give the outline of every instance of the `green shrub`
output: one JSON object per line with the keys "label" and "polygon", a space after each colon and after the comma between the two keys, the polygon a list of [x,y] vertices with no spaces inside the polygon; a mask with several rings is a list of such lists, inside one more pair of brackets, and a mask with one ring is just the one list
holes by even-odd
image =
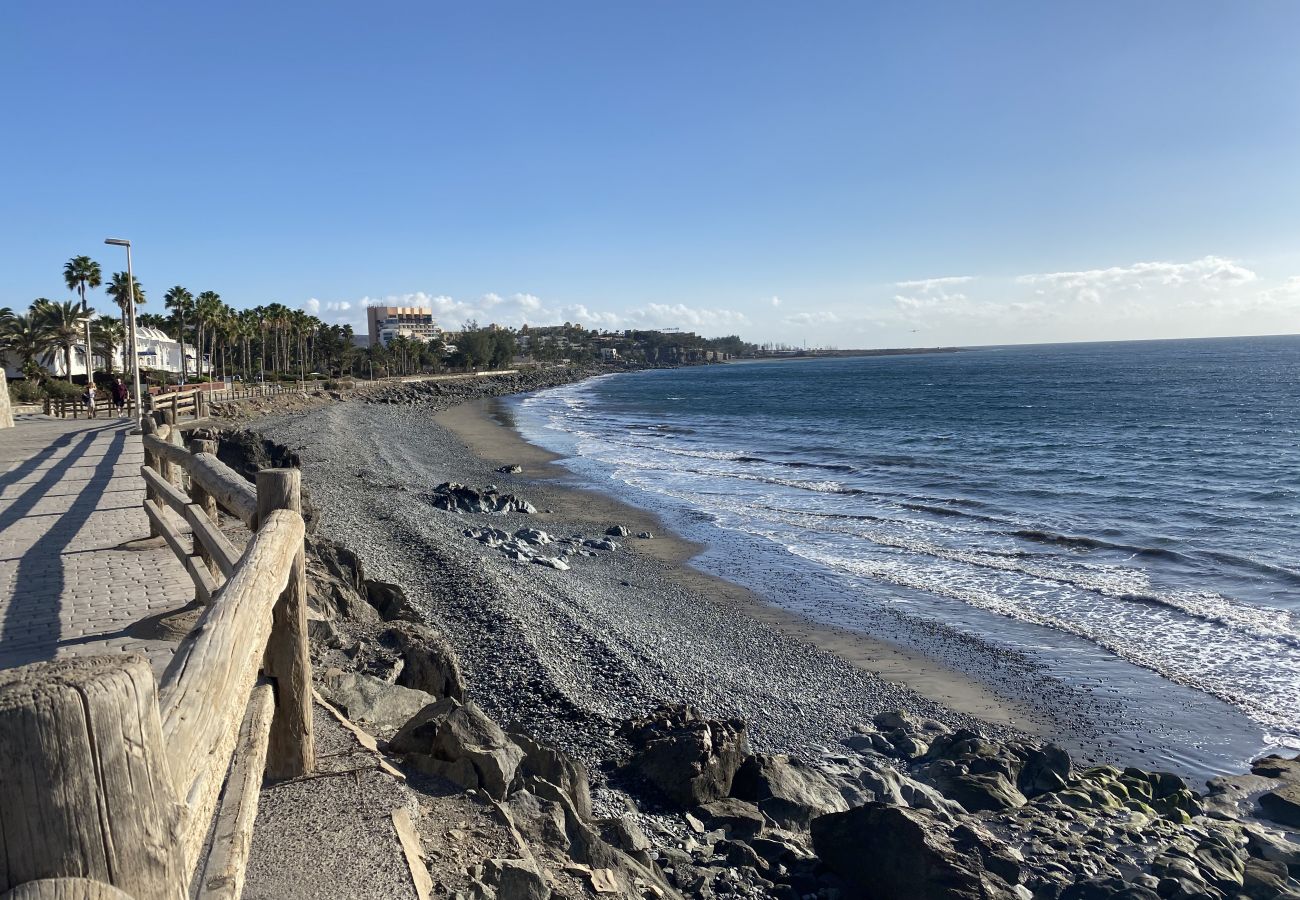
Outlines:
{"label": "green shrub", "polygon": [[57,379],[50,379],[43,386],[44,394],[52,399],[59,399],[79,401],[84,391],[84,387],[69,383],[65,380]]}
{"label": "green shrub", "polygon": [[10,381],[8,386],[11,402],[15,404],[25,404],[40,403],[45,396],[38,382],[26,379],[19,381]]}

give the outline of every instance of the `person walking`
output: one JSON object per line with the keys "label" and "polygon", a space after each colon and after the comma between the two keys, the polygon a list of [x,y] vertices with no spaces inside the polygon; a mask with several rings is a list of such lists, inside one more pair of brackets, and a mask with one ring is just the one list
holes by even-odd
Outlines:
{"label": "person walking", "polygon": [[116,377],[111,387],[111,396],[119,418],[125,414],[124,409],[128,395],[128,391],[126,386],[120,377]]}
{"label": "person walking", "polygon": [[82,396],[87,412],[88,418],[97,418],[96,399],[96,386],[93,379],[88,379],[85,390]]}

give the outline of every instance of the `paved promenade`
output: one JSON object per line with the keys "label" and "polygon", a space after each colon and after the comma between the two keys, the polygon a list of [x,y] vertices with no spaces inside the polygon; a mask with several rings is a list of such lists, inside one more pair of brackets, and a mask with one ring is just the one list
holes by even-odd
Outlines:
{"label": "paved promenade", "polygon": [[22,415],[13,429],[0,430],[0,669],[60,656],[131,650],[147,653],[160,673],[175,645],[143,637],[151,632],[141,621],[188,604],[194,590],[183,567],[167,547],[148,541],[148,523],[141,505],[145,493],[139,471],[143,456],[139,437],[127,434],[132,423],[124,419],[64,420]]}

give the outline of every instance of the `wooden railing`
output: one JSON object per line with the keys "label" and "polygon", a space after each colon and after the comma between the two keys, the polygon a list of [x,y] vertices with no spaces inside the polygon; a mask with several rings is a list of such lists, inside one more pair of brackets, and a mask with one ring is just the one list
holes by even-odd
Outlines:
{"label": "wooden railing", "polygon": [[[42,411],[47,416],[78,419],[84,417],[88,417],[89,411],[84,401],[78,398],[46,398],[42,402]],[[115,414],[116,409],[110,397],[104,392],[97,392],[95,407],[96,414],[102,418],[110,417]],[[134,414],[135,405],[133,397],[128,397],[124,407],[130,414]]]}
{"label": "wooden railing", "polygon": [[[139,900],[240,897],[262,780],[298,777],[314,770],[310,661],[307,642],[304,534],[297,469],[259,471],[255,487],[216,459],[214,441],[194,441],[190,450],[182,446],[172,413],[161,426],[146,417],[144,509],[152,529],[183,561],[205,608],[156,684],[146,658],[129,654],[71,658],[0,671],[0,898],[123,897]],[[224,510],[253,532],[241,553],[218,526],[218,510]]]}
{"label": "wooden railing", "polygon": [[171,412],[178,421],[185,418],[194,419],[207,417],[207,390],[191,389],[150,395],[147,408],[157,413]]}

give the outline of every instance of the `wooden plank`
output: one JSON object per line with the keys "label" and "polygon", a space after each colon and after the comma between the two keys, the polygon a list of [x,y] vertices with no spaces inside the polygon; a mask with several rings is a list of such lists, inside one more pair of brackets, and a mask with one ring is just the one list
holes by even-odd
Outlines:
{"label": "wooden plank", "polygon": [[138,900],[181,900],[185,898],[183,860],[176,848],[178,805],[167,767],[152,670],[145,656],[119,653],[38,663],[0,672],[0,884],[0,894],[26,882],[78,876],[112,884]]}
{"label": "wooden plank", "polygon": [[241,729],[233,761],[217,816],[211,845],[198,888],[198,900],[239,900],[242,894],[263,778],[269,733],[274,709],[273,691],[269,683],[263,682],[254,687]]}
{"label": "wooden plank", "polygon": [[417,897],[421,900],[431,900],[433,884],[424,861],[424,855],[418,835],[411,820],[409,812],[403,807],[392,810],[391,819],[399,839]]}
{"label": "wooden plank", "polygon": [[406,774],[388,762],[379,749],[375,738],[355,724],[339,710],[323,698],[314,688],[312,692],[314,701],[321,706],[341,725],[352,734],[359,744],[375,756],[380,770],[402,782],[407,780]]}
{"label": "wooden plank", "polygon": [[263,657],[272,622],[271,609],[289,581],[293,560],[303,545],[305,530],[301,516],[290,510],[276,510],[254,536],[237,569],[177,649],[160,682],[159,703],[167,760],[177,792],[187,806],[179,839],[191,871],[201,851],[249,697]]}
{"label": "wooden plank", "polygon": [[240,556],[239,552],[219,528],[209,520],[204,510],[196,504],[189,504],[181,511],[190,526],[195,540],[205,548],[223,576],[230,577],[237,566]]}
{"label": "wooden plank", "polygon": [[194,454],[163,439],[153,435],[146,435],[143,439],[145,448],[163,459],[181,466],[224,508],[250,528],[255,528],[257,509],[256,490],[249,482],[214,456],[206,453]]}
{"label": "wooden plank", "polygon": [[191,556],[191,547],[187,546],[180,533],[163,513],[162,509],[153,502],[146,500],[143,505],[152,526],[164,539],[179,560],[183,563]]}
{"label": "wooden plank", "polygon": [[166,480],[150,467],[142,465],[141,474],[146,482],[147,488],[152,489],[154,498],[163,500],[175,511],[179,514],[183,514],[185,509],[191,503],[190,498],[170,482]]}
{"label": "wooden plank", "polygon": [[184,559],[184,565],[195,586],[198,600],[205,604],[210,603],[219,588],[215,580],[202,560],[196,556],[189,556]]}

